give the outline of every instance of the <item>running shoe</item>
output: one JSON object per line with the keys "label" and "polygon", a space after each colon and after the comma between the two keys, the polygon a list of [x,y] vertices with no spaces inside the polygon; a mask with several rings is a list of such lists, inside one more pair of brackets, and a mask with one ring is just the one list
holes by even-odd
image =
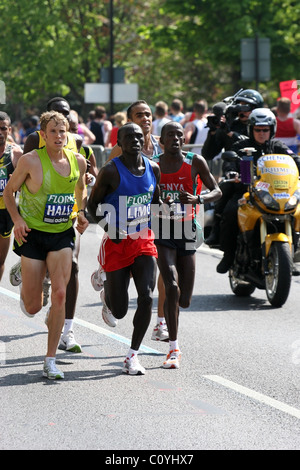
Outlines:
{"label": "running shoe", "polygon": [[170,369],[178,369],[179,367],[179,363],[181,359],[181,352],[177,349],[173,350],[171,350],[168,354],[166,359],[163,364],[163,368]]}
{"label": "running shoe", "polygon": [[59,379],[63,379],[65,374],[58,369],[57,369],[55,361],[55,358],[51,358],[49,359],[45,359],[43,369],[43,376],[46,377],[51,380]]}
{"label": "running shoe", "polygon": [[20,285],[22,281],[21,272],[21,263],[19,260],[19,262],[12,266],[11,270],[10,271],[10,283],[14,286],[18,286]]}
{"label": "running shoe", "polygon": [[91,278],[91,283],[95,291],[101,291],[101,289],[103,289],[104,284],[102,278],[101,279],[101,274],[99,269],[98,269],[92,273]]}
{"label": "running shoe", "polygon": [[31,314],[27,312],[22,298],[21,295],[21,287],[23,286],[19,285],[20,297],[20,306],[22,313],[28,317],[28,318],[32,318],[35,317],[35,314]]}
{"label": "running shoe", "polygon": [[126,357],[125,361],[124,362],[122,372],[131,375],[144,375],[146,371],[145,370],[145,369],[139,362],[137,355],[132,354],[131,358]]}
{"label": "running shoe", "polygon": [[73,331],[69,331],[66,335],[61,335],[60,341],[58,347],[58,349],[76,353],[78,353],[82,352],[81,346],[76,342]]}
{"label": "running shoe", "polygon": [[105,302],[105,298],[104,289],[102,289],[100,293],[100,297],[102,302],[103,307],[102,310],[102,317],[104,321],[108,326],[112,327],[116,327],[118,323],[118,321],[112,314]]}
{"label": "running shoe", "polygon": [[45,277],[43,283],[43,306],[46,306],[48,304],[50,288],[51,286],[51,280],[47,277]]}
{"label": "running shoe", "polygon": [[154,328],[152,334],[151,339],[155,341],[167,341],[169,338],[168,329],[166,323],[158,323]]}

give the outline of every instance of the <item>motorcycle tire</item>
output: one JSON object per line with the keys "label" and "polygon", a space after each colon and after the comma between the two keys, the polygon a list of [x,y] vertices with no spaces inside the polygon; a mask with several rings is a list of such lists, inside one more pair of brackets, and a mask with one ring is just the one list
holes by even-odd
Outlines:
{"label": "motorcycle tire", "polygon": [[255,290],[255,286],[247,282],[243,281],[240,280],[233,275],[233,270],[229,270],[229,280],[231,289],[233,293],[237,296],[242,297],[246,297],[251,295]]}
{"label": "motorcycle tire", "polygon": [[275,242],[271,245],[267,260],[268,273],[265,277],[265,286],[267,297],[273,307],[281,307],[286,301],[288,297],[290,289],[292,277],[292,271],[293,263],[290,248],[288,243],[283,243]]}

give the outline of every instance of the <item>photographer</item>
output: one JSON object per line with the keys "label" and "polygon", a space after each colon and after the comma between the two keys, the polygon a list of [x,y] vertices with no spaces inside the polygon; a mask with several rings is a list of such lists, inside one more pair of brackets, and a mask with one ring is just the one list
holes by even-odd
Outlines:
{"label": "photographer", "polygon": [[[248,133],[249,137],[245,140],[241,142],[236,142],[231,149],[241,156],[243,155],[243,149],[250,147],[255,148],[254,159],[254,167],[256,165],[258,158],[265,154],[287,154],[294,158],[296,165],[300,170],[300,157],[292,152],[286,145],[278,139],[274,139],[276,128],[276,119],[273,113],[267,108],[260,108],[254,110],[249,117]],[[230,199],[226,204],[223,211],[220,226],[220,248],[224,253],[223,257],[217,267],[217,273],[226,273],[229,269],[234,259],[236,246],[236,240],[238,233],[237,213],[238,205],[238,201],[242,196],[246,190],[245,185],[239,182],[233,183],[235,187],[235,191]],[[227,162],[227,170],[235,171],[240,174],[239,161]]]}
{"label": "photographer", "polygon": [[263,98],[256,90],[248,89],[237,93],[232,99],[231,104],[226,104],[230,99],[226,99],[222,102],[216,104],[213,108],[213,115],[207,117],[209,130],[207,137],[202,150],[202,154],[206,160],[211,160],[223,150],[231,150],[232,146],[235,142],[244,138],[248,135],[247,130],[248,118],[252,110],[259,107],[263,107]]}
{"label": "photographer", "polygon": [[[239,92],[231,98],[227,98],[222,102],[216,104],[213,108],[214,115],[207,117],[209,130],[207,137],[202,150],[202,154],[206,160],[211,160],[223,150],[227,151],[232,149],[235,142],[242,142],[248,137],[248,119],[252,110],[263,106],[263,98],[256,90],[246,89]],[[212,247],[219,244],[220,222],[223,210],[229,200],[235,192],[236,183],[220,183],[220,187],[222,191],[222,198],[215,204],[215,208],[213,224],[211,232],[205,243]],[[222,172],[225,176],[231,169],[227,169],[223,163]],[[229,178],[234,178],[233,173]]]}

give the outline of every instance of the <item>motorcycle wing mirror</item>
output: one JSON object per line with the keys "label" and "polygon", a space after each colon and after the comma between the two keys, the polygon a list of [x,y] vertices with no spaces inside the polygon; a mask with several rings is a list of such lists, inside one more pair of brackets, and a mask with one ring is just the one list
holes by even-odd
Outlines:
{"label": "motorcycle wing mirror", "polygon": [[226,161],[231,162],[238,160],[240,160],[240,158],[237,154],[236,152],[232,151],[226,151],[222,153],[222,159]]}

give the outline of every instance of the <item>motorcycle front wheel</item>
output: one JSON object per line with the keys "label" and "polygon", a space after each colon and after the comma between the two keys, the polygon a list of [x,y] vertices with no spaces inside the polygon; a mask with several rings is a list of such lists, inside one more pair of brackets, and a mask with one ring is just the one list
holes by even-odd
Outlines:
{"label": "motorcycle front wheel", "polygon": [[286,301],[288,297],[290,289],[292,276],[292,269],[293,263],[290,248],[288,243],[272,242],[267,259],[267,273],[265,277],[265,285],[267,297],[272,306],[277,307],[281,307]]}

